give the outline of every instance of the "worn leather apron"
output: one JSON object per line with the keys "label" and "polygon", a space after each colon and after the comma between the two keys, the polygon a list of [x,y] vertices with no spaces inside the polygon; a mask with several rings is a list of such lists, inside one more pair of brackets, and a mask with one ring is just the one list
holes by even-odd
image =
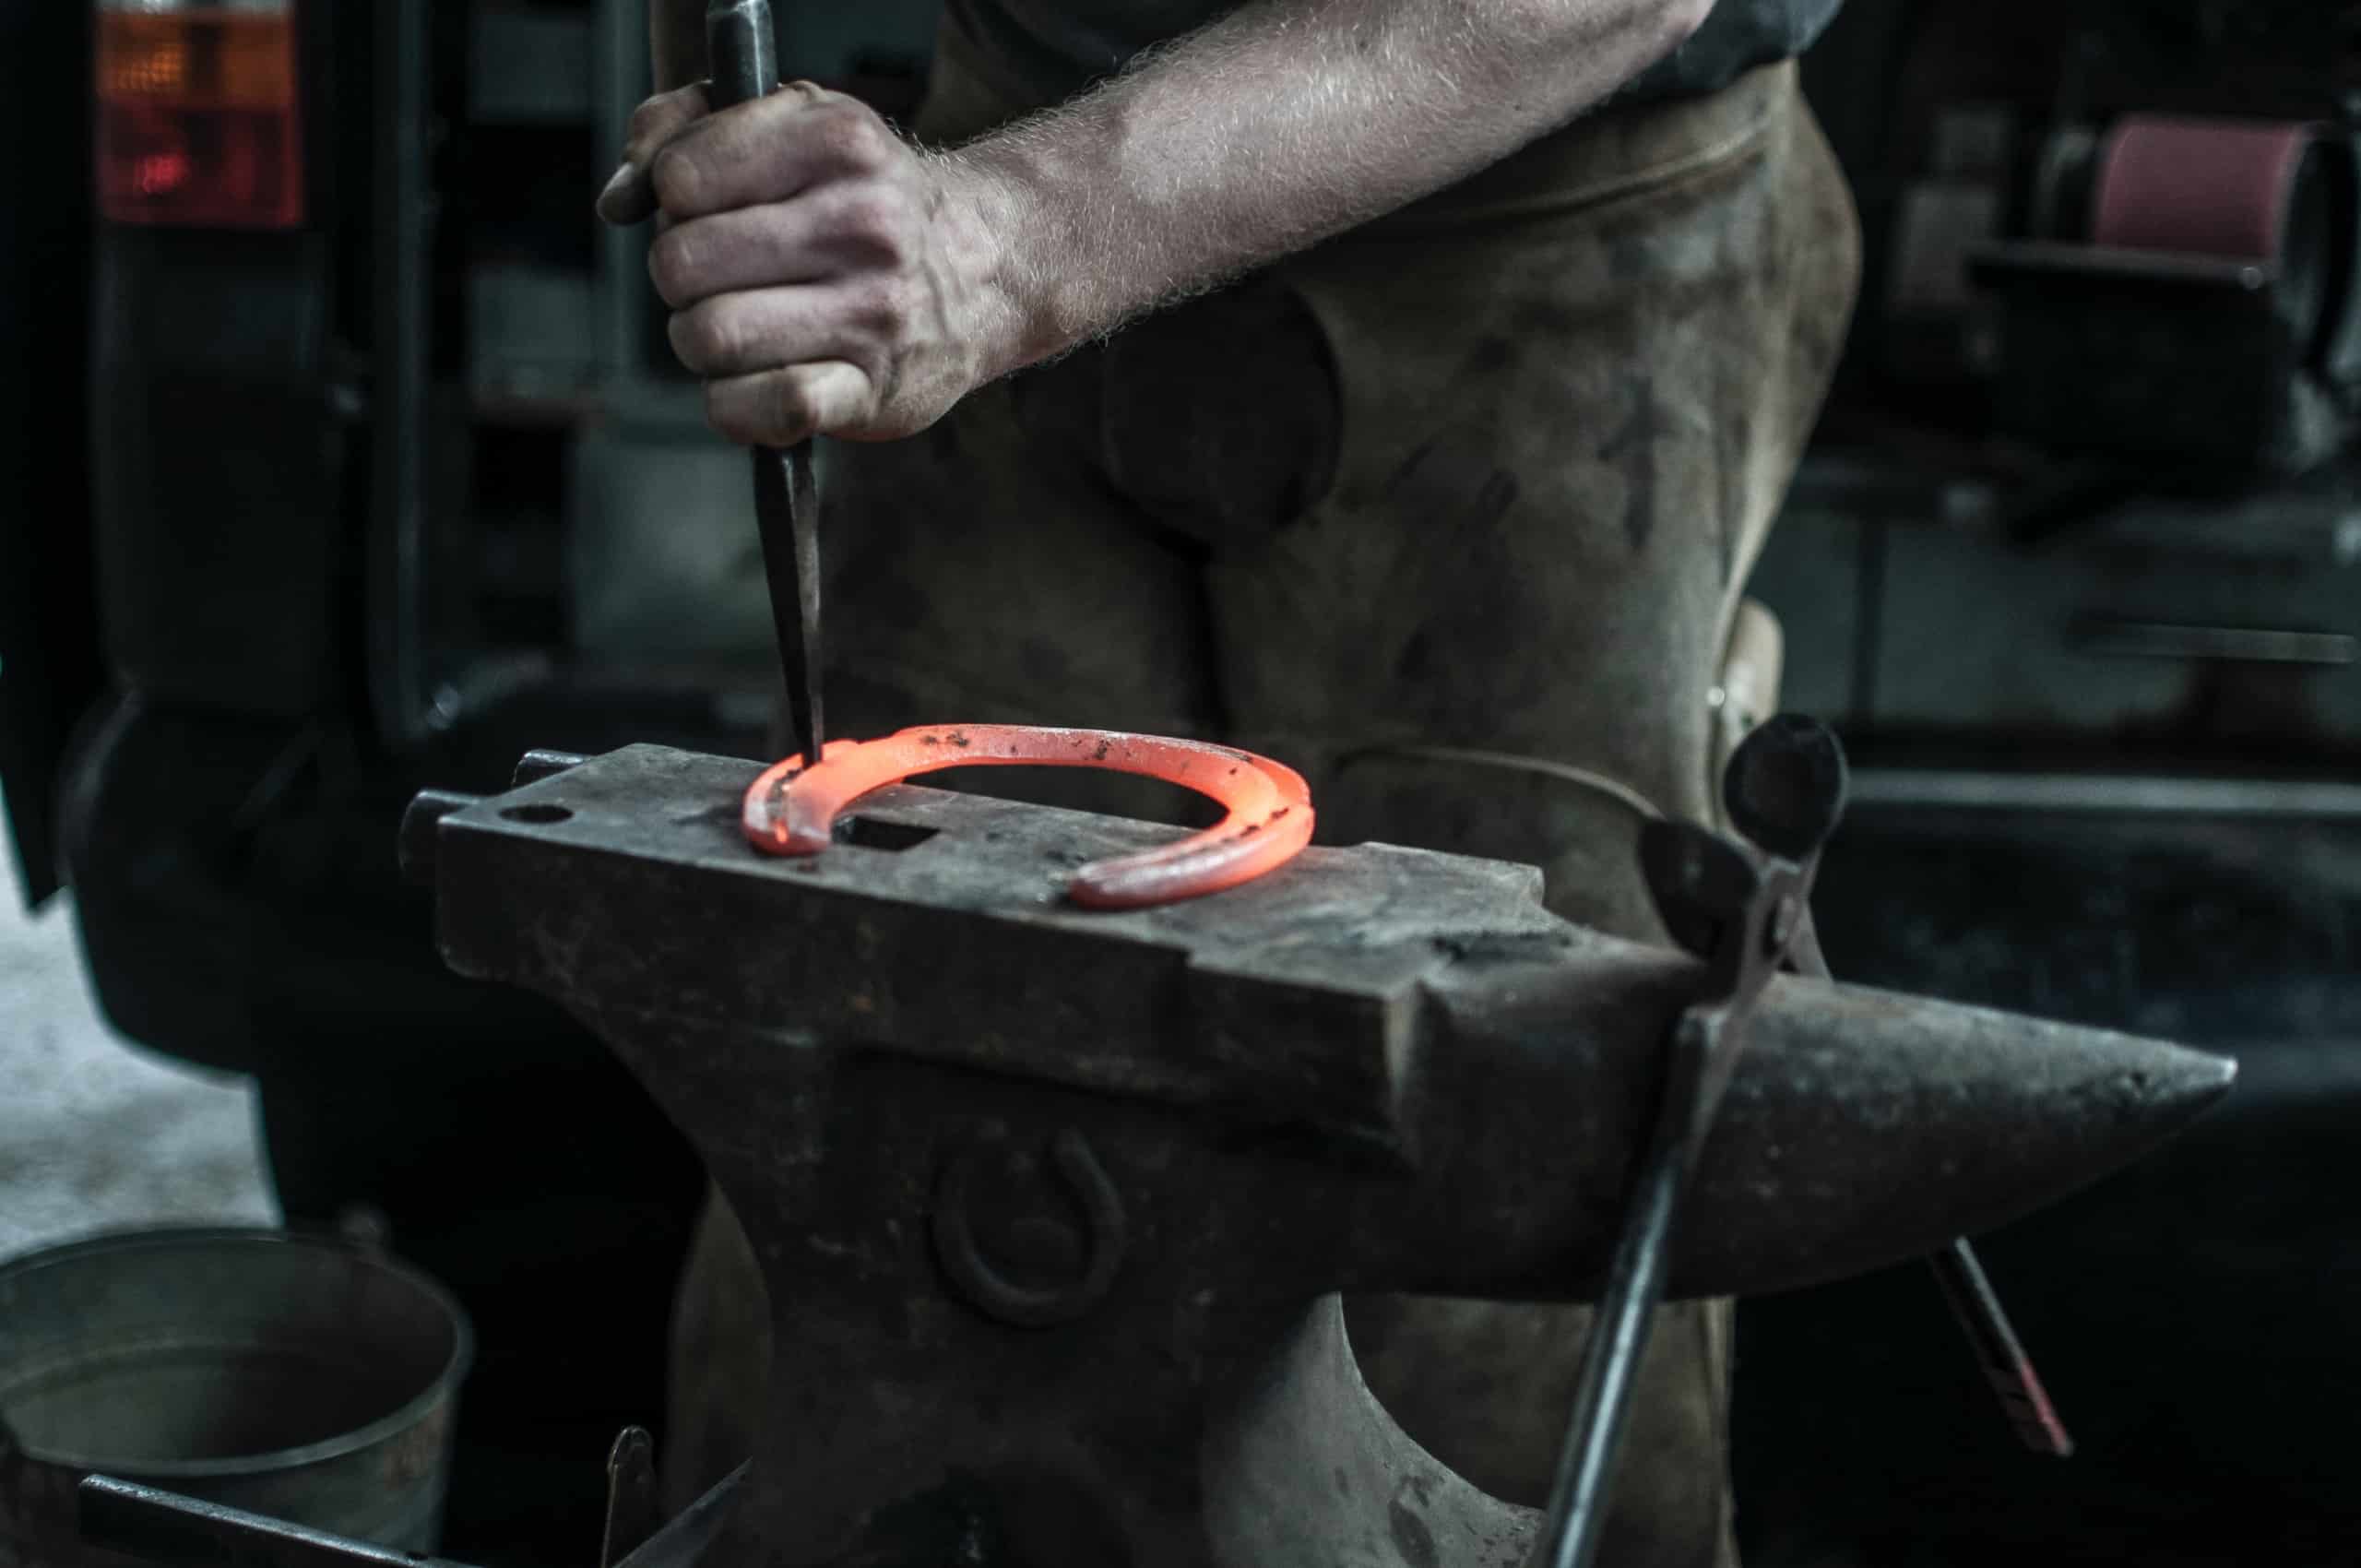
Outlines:
{"label": "worn leather apron", "polygon": [[[1713,819],[1711,693],[1743,587],[1813,422],[1845,335],[1859,268],[1851,198],[1787,63],[1757,70],[1708,99],[1602,110],[1448,191],[970,398],[921,436],[827,452],[831,718],[845,735],[932,721],[1027,721],[1225,737],[1278,755],[1310,775],[1327,841],[1387,840],[1539,863],[1558,913],[1629,937],[1661,938],[1634,863],[1635,795],[1671,814]],[[1545,1496],[1589,1316],[1583,1307],[1380,1298],[1347,1302],[1353,1347],[1378,1397],[1430,1453],[1499,1497],[1536,1503]],[[1726,1468],[1729,1303],[1691,1301],[1662,1309],[1643,1374],[1603,1562],[1643,1568],[1702,1568],[1733,1560]],[[685,1280],[677,1321],[669,1489],[682,1502],[744,1455],[769,1349],[761,1287],[734,1221],[716,1204]],[[946,28],[919,134],[938,146],[984,131],[1028,107],[995,89],[964,40]],[[1068,775],[979,788],[1143,816],[1173,803],[1137,780]]]}

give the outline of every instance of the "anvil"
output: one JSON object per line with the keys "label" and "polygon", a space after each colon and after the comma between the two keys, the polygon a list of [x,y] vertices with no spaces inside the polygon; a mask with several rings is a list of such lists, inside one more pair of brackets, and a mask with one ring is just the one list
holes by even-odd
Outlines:
{"label": "anvil", "polygon": [[[1318,849],[1246,887],[1182,904],[1110,913],[1073,907],[1060,890],[1074,865],[1175,836],[1141,823],[905,785],[867,798],[837,848],[801,861],[755,855],[738,831],[752,764],[639,744],[594,759],[532,762],[500,797],[421,796],[404,828],[404,856],[436,889],[441,947],[454,968],[547,993],[597,1030],[696,1145],[751,1239],[767,1288],[776,1349],[766,1431],[704,1561],[789,1565],[951,1561],[959,1550],[1035,1565],[1455,1568],[1521,1561],[1536,1515],[1484,1495],[1424,1454],[1379,1409],[1352,1366],[1335,1293],[1392,1290],[1493,1299],[1584,1300],[1598,1288],[1661,1079],[1665,1039],[1705,978],[1693,958],[1582,929],[1546,911],[1533,868],[1375,844]],[[1758,1293],[1875,1268],[2001,1223],[2127,1162],[2186,1123],[2228,1087],[2230,1064],[2165,1043],[1792,977],[1768,990],[1690,1193],[1670,1275],[1675,1295]]]}

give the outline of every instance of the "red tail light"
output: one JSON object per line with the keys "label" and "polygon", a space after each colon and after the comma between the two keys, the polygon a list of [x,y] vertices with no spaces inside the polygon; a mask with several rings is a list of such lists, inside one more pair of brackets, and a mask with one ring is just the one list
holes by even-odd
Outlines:
{"label": "red tail light", "polygon": [[303,208],[296,46],[291,0],[100,0],[96,54],[98,196],[101,216],[115,222],[208,227],[290,228],[303,222]]}

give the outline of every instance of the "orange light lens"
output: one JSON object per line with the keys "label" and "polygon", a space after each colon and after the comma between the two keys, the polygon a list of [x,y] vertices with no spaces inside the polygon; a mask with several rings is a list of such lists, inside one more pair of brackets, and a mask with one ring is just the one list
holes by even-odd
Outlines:
{"label": "orange light lens", "polygon": [[300,225],[303,212],[296,42],[291,10],[204,8],[161,10],[101,9],[97,39],[98,173],[101,211],[112,222],[197,226],[283,228]]}
{"label": "orange light lens", "polygon": [[191,28],[175,17],[102,13],[99,28],[100,96],[103,101],[128,99],[176,99],[187,93],[190,82]]}

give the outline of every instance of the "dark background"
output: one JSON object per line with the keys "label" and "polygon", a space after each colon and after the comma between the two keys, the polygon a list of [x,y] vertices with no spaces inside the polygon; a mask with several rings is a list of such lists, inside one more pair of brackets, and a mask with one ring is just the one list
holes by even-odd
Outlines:
{"label": "dark background", "polygon": [[[670,372],[632,237],[599,232],[587,215],[645,73],[627,6],[392,1],[305,10],[307,227],[290,236],[93,228],[89,198],[87,14],[68,4],[0,7],[0,112],[17,154],[1,215],[0,776],[30,890],[68,883],[103,1005],[134,1039],[260,1078],[271,1158],[290,1218],[326,1218],[358,1194],[395,1209],[404,1248],[469,1296],[487,1349],[470,1395],[449,1550],[485,1562],[575,1555],[594,1532],[605,1442],[624,1420],[656,1421],[670,1284],[700,1182],[693,1159],[588,1038],[544,1007],[452,980],[433,956],[423,903],[392,877],[393,823],[418,787],[494,788],[522,749],[656,739],[751,756],[764,742],[768,624],[742,525],[742,467],[704,435],[696,391]],[[2012,213],[2046,133],[2138,107],[2333,120],[2354,87],[2351,7],[2082,0],[2041,6],[1856,0],[1806,65],[1810,95],[1857,186],[1869,265],[1844,377],[1756,586],[1788,630],[1787,703],[1839,723],[1864,786],[1821,881],[1821,922],[1839,977],[2167,1036],[2237,1053],[2243,1078],[2228,1107],[2162,1157],[1981,1244],[2082,1451],[2062,1465],[2018,1451],[1924,1271],[1913,1269],[1747,1305],[1733,1456],[1750,1560],[1759,1564],[2350,1562],[2361,1532],[2345,1474],[2355,1422],[2353,1125],[2361,1112],[2360,489],[2341,434],[2325,458],[2167,464],[2101,433],[2029,424],[2011,375],[2067,373],[2041,357],[2042,291],[1928,301],[1904,287],[1930,185],[1988,184]],[[2153,417],[2214,432],[2236,424],[2212,300],[2133,306],[2129,292],[2076,297],[2066,319],[2142,323],[2158,344],[2138,378]],[[787,7],[787,58],[905,110],[922,71],[931,7]],[[2325,637],[2309,662],[2252,659],[2200,637],[2126,656],[2125,626]],[[2006,126],[1996,161],[1958,155],[1969,123]],[[2313,389],[2349,421],[2350,389]]]}

